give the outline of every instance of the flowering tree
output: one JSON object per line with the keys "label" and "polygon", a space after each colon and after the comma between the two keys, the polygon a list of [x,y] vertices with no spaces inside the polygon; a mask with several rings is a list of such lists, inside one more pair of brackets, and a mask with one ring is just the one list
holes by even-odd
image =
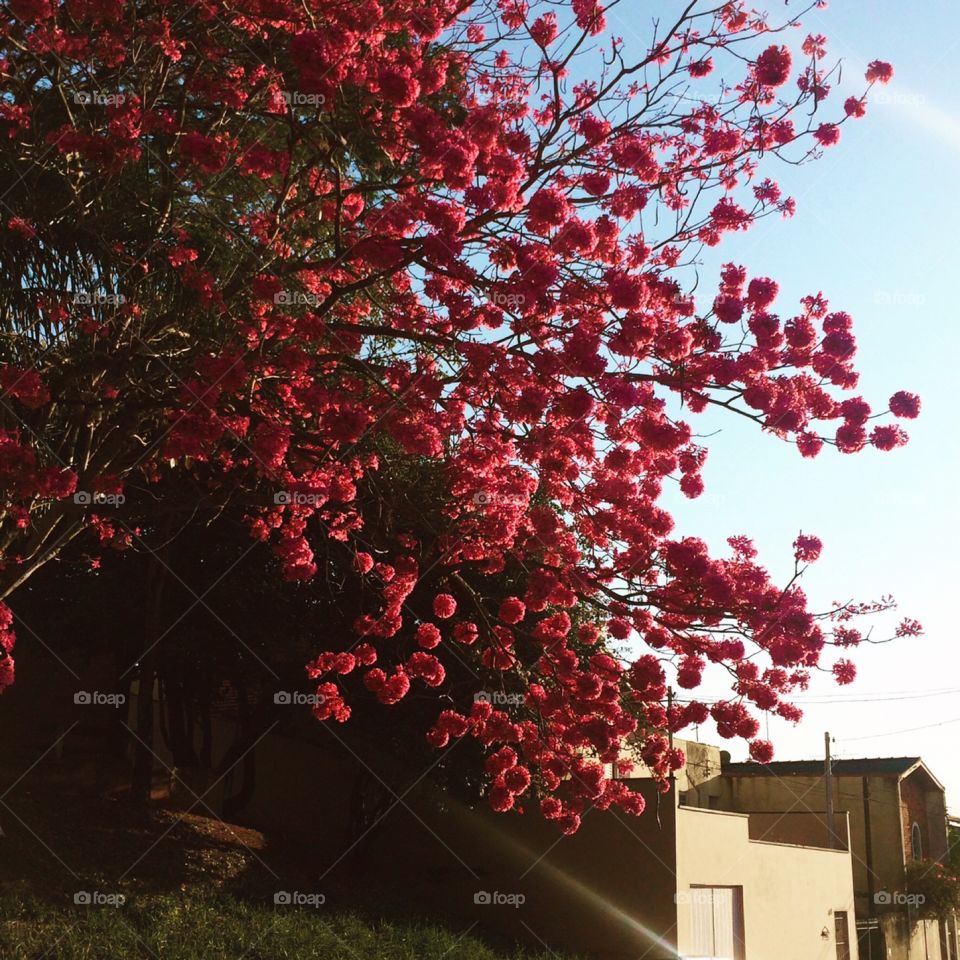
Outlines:
{"label": "flowering tree", "polygon": [[905,880],[908,897],[907,904],[915,923],[921,919],[948,919],[960,906],[960,880],[949,865],[945,865],[935,860],[920,860],[907,863],[905,870]]}
{"label": "flowering tree", "polygon": [[[243,510],[254,537],[271,543],[287,580],[351,576],[365,611],[312,662],[319,721],[346,721],[359,696],[393,706],[415,691],[435,695],[436,719],[426,735],[438,750],[469,736],[485,748],[491,806],[504,812],[536,792],[543,814],[571,833],[588,805],[641,812],[642,798],[603,773],[630,735],[658,777],[683,763],[663,733],[714,717],[722,737],[745,737],[756,760],[771,758],[752,710],[800,719],[788,696],[822,665],[826,648],[855,646],[862,638],[851,619],[887,603],[812,613],[796,580],[822,546],[810,535],[795,541],[796,576],[774,585],[745,537],[731,538],[728,557],[712,557],[701,539],[672,537],[673,520],[658,502],[666,482],[696,498],[707,449],[696,442],[688,416],[719,406],[815,457],[825,444],[845,453],[898,447],[906,436],[857,395],[851,318],[812,293],[785,320],[773,312],[779,285],[730,262],[709,294],[694,294],[688,269],[702,250],[768,216],[791,216],[795,204],[767,174],[778,156],[797,163],[838,142],[843,124],[864,115],[868,87],[891,78],[889,64],[869,65],[863,94],[832,110],[824,37],[785,44],[799,17],[778,24],[738,2],[688,3],[672,22],[654,25],[647,48],[634,50],[608,30],[619,4],[449,0],[170,2],[11,0],[3,12],[0,111],[6,216],[0,256],[3,325],[3,596],[83,536],[126,549],[150,533],[125,523],[121,497],[147,502],[168,477],[191,494],[176,504],[155,497],[154,513]],[[392,515],[387,470],[432,461],[442,522],[431,530],[372,522]],[[513,692],[514,709],[452,697],[444,680],[451,662],[466,663],[484,689]],[[664,706],[669,683],[695,690],[708,663],[731,676],[729,699]],[[10,615],[4,614],[0,687],[12,681]],[[920,401],[901,390],[882,412],[914,418]],[[853,666],[843,658],[831,666],[841,683],[853,679]]]}

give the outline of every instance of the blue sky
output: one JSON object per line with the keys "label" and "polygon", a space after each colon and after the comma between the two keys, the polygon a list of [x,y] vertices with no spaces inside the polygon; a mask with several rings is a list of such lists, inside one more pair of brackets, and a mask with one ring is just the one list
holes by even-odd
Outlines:
{"label": "blue sky", "polygon": [[[960,30],[960,5],[953,0],[926,0],[922,7],[886,0],[841,0],[809,14],[791,46],[811,31],[827,35],[831,57],[843,59],[842,80],[828,102],[826,120],[840,114],[845,96],[863,91],[863,70],[872,58],[891,61],[896,75],[887,87],[875,88],[865,119],[844,124],[841,142],[809,166],[767,169],[798,202],[794,219],[764,221],[745,234],[727,235],[718,257],[746,264],[750,275],[771,276],[781,284],[778,312],[789,317],[801,296],[822,290],[833,307],[854,316],[862,393],[878,410],[898,388],[920,393],[924,405],[920,420],[905,422],[911,443],[889,454],[870,449],[852,457],[827,449],[812,462],[740,418],[694,418],[694,426],[706,433],[721,426],[723,433],[710,439],[705,496],[694,502],[670,497],[681,533],[703,536],[719,553],[728,534],[752,535],[768,568],[783,581],[792,567],[791,543],[799,530],[821,536],[826,550],[803,580],[815,609],[834,601],[896,595],[901,613],[922,621],[926,636],[857,650],[858,681],[841,689],[826,675],[817,678],[803,699],[806,718],[798,728],[774,718],[768,726],[780,760],[822,756],[824,730],[832,732],[836,756],[921,755],[947,787],[951,808],[960,809],[960,659],[953,597],[958,591],[960,524],[955,503],[959,445],[953,420],[960,341],[954,306],[958,256],[948,233],[960,219],[960,194],[951,184],[960,166],[960,110],[953,95]],[[620,16],[610,23],[629,43],[642,21],[627,25]],[[776,16],[797,8],[768,0],[763,6]],[[647,10],[675,11],[675,2],[647,6]],[[704,686],[717,693],[725,689],[719,679]],[[716,740],[715,732],[703,727],[700,738]],[[746,756],[737,740],[734,759]]]}

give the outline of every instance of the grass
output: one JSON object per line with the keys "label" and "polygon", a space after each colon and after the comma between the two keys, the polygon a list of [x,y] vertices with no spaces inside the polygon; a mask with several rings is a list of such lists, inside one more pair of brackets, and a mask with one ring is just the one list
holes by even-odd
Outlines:
{"label": "grass", "polygon": [[314,957],[326,960],[515,960],[534,956],[515,952],[499,952],[468,935],[435,926],[369,919],[360,915],[330,911],[326,905],[314,907],[289,907],[243,901],[221,891],[192,888],[187,896],[183,892],[137,896],[118,906],[61,907],[28,895],[10,892],[0,894],[0,955],[6,960],[111,960],[118,958],[188,960],[307,960]]}
{"label": "grass", "polygon": [[[303,891],[316,890],[320,866],[307,845],[198,814],[156,807],[144,812],[123,803],[73,796],[45,789],[29,789],[0,802],[0,959],[7,960],[321,960],[517,960],[558,955],[524,953],[497,940],[481,941],[481,929],[410,914],[409,906],[388,903],[359,887],[323,882],[328,901],[316,907],[274,905],[276,890]],[[75,905],[78,890],[124,897],[121,905]],[[0,769],[0,783],[16,779]]]}

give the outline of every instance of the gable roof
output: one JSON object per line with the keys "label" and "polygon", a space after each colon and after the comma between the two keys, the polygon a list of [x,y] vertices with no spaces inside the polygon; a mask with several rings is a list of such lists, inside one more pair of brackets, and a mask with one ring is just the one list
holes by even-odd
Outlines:
{"label": "gable roof", "polygon": [[[907,775],[920,765],[939,787],[939,783],[919,757],[833,759],[832,768],[834,776],[893,776],[901,778]],[[725,762],[722,766],[722,774],[733,776],[821,776],[824,771],[824,760],[775,761],[768,764],[761,764],[754,762]]]}

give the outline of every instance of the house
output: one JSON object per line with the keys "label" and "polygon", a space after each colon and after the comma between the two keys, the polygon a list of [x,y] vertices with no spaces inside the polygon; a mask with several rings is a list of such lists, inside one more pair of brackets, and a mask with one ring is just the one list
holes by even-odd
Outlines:
{"label": "house", "polygon": [[[832,762],[833,809],[848,819],[857,930],[861,960],[958,960],[957,926],[954,918],[939,921],[920,919],[905,890],[905,868],[913,860],[943,860],[947,853],[947,815],[944,788],[920,757],[891,758],[839,759]],[[755,817],[767,815],[772,839],[782,839],[785,830],[798,817],[805,821],[812,816],[820,821],[821,838],[828,838],[826,819],[826,784],[823,760],[773,762],[767,765],[730,762],[728,753],[714,758],[710,748],[699,747],[691,752],[692,767],[681,801],[688,806],[735,811]]]}

